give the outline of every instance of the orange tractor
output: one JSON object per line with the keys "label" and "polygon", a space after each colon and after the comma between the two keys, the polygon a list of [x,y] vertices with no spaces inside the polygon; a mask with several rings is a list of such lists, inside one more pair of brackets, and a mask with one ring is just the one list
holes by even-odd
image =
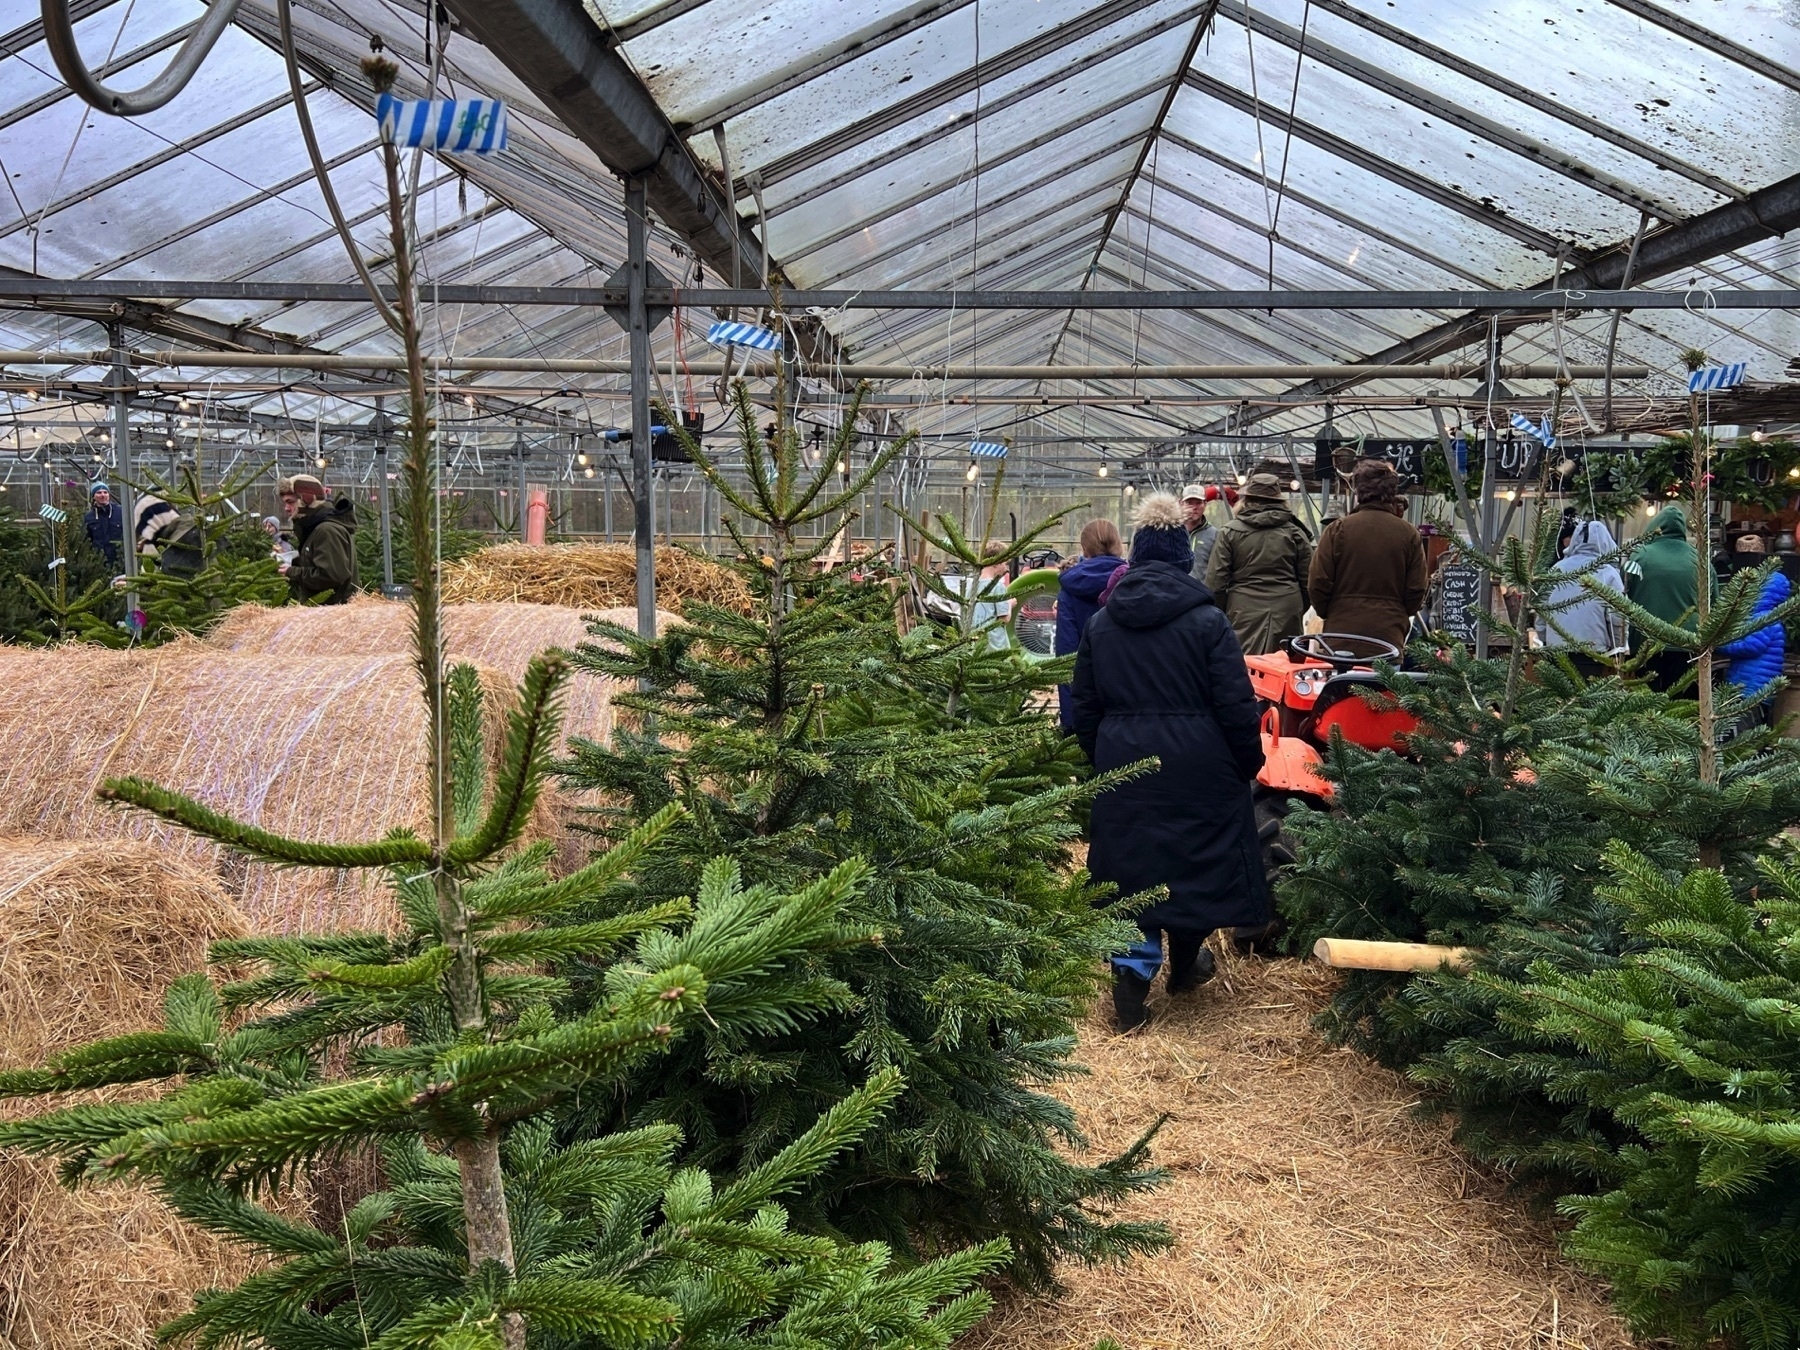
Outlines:
{"label": "orange tractor", "polygon": [[1258,776],[1259,796],[1307,796],[1329,802],[1334,787],[1316,772],[1334,730],[1351,743],[1372,750],[1405,750],[1404,737],[1418,726],[1414,718],[1398,709],[1378,710],[1356,694],[1359,689],[1380,690],[1382,682],[1373,667],[1378,660],[1398,664],[1402,654],[1389,642],[1353,635],[1325,633],[1296,636],[1282,652],[1245,657],[1254,694],[1267,705],[1261,725],[1265,764]]}
{"label": "orange tractor", "polygon": [[[1326,633],[1297,636],[1282,651],[1245,657],[1253,692],[1266,705],[1260,728],[1265,762],[1256,780],[1255,812],[1265,868],[1272,887],[1278,870],[1295,859],[1281,826],[1294,799],[1328,805],[1335,787],[1318,773],[1334,730],[1348,742],[1370,750],[1391,749],[1404,753],[1406,735],[1417,728],[1416,718],[1398,709],[1379,709],[1358,696],[1358,690],[1383,688],[1374,662],[1400,662],[1400,649],[1384,641],[1355,635]],[[1279,919],[1264,928],[1236,930],[1235,943],[1246,953],[1267,948],[1284,928]]]}

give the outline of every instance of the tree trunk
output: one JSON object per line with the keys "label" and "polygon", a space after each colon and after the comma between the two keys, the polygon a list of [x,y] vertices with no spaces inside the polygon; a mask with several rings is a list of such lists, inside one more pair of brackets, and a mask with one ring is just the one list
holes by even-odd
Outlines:
{"label": "tree trunk", "polygon": [[[407,363],[409,409],[407,447],[408,512],[414,558],[414,589],[419,663],[428,716],[428,774],[430,780],[434,885],[442,941],[455,955],[444,984],[457,1030],[479,1032],[485,1028],[485,1005],[479,965],[459,880],[444,868],[442,861],[453,838],[440,605],[436,530],[432,528],[436,499],[429,398],[416,313],[413,267],[399,178],[397,153],[392,146],[383,146],[397,292],[396,310]],[[498,1260],[510,1273],[515,1267],[497,1126],[490,1124],[480,1135],[455,1141],[464,1213],[469,1269]],[[516,1314],[503,1318],[502,1333],[509,1350],[523,1350],[526,1338],[524,1319]]]}

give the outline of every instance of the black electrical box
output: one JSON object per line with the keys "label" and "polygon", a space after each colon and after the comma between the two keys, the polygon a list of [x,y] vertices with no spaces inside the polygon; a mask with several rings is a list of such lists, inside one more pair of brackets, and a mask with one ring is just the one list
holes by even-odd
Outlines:
{"label": "black electrical box", "polygon": [[[691,462],[691,457],[678,436],[669,430],[652,437],[652,461],[684,463]],[[683,412],[681,416],[682,428],[697,442],[704,430],[704,412],[687,413]]]}

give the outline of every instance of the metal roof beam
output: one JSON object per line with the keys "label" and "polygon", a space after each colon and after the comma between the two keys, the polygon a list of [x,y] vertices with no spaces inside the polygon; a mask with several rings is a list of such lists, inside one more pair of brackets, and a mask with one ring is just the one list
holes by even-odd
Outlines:
{"label": "metal roof beam", "polygon": [[1508,236],[1534,250],[1548,255],[1584,258],[1590,255],[1556,236],[1518,220],[1495,207],[1466,196],[1445,185],[1383,157],[1371,149],[1288,114],[1287,110],[1258,100],[1246,92],[1201,72],[1189,70],[1182,77],[1190,87],[1237,111],[1270,124],[1277,131],[1285,131],[1366,172],[1382,178],[1414,194]]}
{"label": "metal roof beam", "polygon": [[1153,4],[1156,0],[1110,0],[1072,22],[1057,25],[1012,48],[984,59],[979,68],[968,68],[889,107],[860,118],[840,130],[775,159],[757,169],[766,187],[842,154],[921,115],[973,91],[980,84],[993,82],[1089,35],[1123,21]]}
{"label": "metal roof beam", "polygon": [[[914,290],[853,289],[764,291],[758,288],[652,287],[646,292],[651,305],[766,307],[784,301],[789,307],[873,310],[1059,310],[1073,308],[1119,310],[1421,310],[1526,311],[1531,322],[1555,312],[1713,308],[1740,310],[1800,310],[1800,290],[1730,288],[1645,291],[1613,289],[1583,280],[1590,273],[1584,269],[1564,271],[1561,286],[1527,290],[1241,289],[1173,289],[1118,292],[1046,288],[1012,290],[945,287]],[[346,303],[367,300],[359,282],[220,282],[142,278],[84,281],[40,277],[15,271],[0,274],[0,299],[121,302],[150,299]],[[429,288],[442,304],[569,307],[622,304],[623,286],[456,284]]]}
{"label": "metal roof beam", "polygon": [[1800,73],[1752,49],[1743,46],[1693,21],[1664,9],[1648,0],[1608,0],[1608,2],[1634,16],[1658,26],[1790,90],[1800,91]]}
{"label": "metal roof beam", "polygon": [[1660,220],[1673,221],[1690,214],[1662,197],[1654,195],[1582,162],[1565,149],[1544,143],[1518,130],[1449,101],[1382,68],[1309,35],[1303,40],[1299,30],[1251,9],[1240,0],[1219,0],[1220,13],[1240,26],[1271,39],[1390,98],[1412,106],[1444,122],[1574,182]]}
{"label": "metal roof beam", "polygon": [[578,0],[446,0],[460,22],[613,171],[625,177],[644,177],[649,205],[719,277],[733,277],[733,258],[742,277],[760,277],[763,256],[755,233],[733,221],[734,212],[634,72],[611,46]]}
{"label": "metal roof beam", "polygon": [[1540,113],[1563,122],[1663,169],[1729,198],[1742,198],[1748,190],[1729,180],[1679,158],[1665,150],[1502,75],[1479,62],[1472,61],[1354,7],[1345,0],[1312,0],[1314,7],[1419,56],[1457,76],[1485,86]]}

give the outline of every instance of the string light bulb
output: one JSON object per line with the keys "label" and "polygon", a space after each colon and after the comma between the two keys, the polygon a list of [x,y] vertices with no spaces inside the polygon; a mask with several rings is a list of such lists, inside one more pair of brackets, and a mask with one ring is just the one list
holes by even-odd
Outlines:
{"label": "string light bulb", "polygon": [[576,454],[576,461],[579,466],[586,467],[589,463],[589,456],[585,452]]}
{"label": "string light bulb", "polygon": [[1247,482],[1247,476],[1242,473],[1236,474],[1236,481],[1239,486],[1244,486]]}
{"label": "string light bulb", "polygon": [[837,462],[837,471],[840,475],[847,474],[848,470],[847,461],[841,460]]}
{"label": "string light bulb", "polygon": [[1126,496],[1130,496],[1135,494],[1135,487],[1130,484],[1126,484],[1123,490]]}
{"label": "string light bulb", "polygon": [[979,467],[971,463],[966,472],[965,477],[967,481],[973,483],[979,476]]}
{"label": "string light bulb", "polygon": [[595,478],[595,471],[592,467],[584,468],[584,477],[590,479]]}
{"label": "string light bulb", "polygon": [[1109,476],[1109,466],[1102,464],[1097,471],[1097,476],[1103,479]]}
{"label": "string light bulb", "polygon": [[1302,489],[1302,482],[1297,478],[1290,480],[1290,490],[1294,492],[1300,492]]}

